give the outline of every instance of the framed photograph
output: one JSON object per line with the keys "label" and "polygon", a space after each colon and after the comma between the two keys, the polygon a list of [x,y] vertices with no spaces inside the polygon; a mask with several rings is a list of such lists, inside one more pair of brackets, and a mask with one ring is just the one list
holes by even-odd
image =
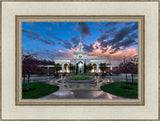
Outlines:
{"label": "framed photograph", "polygon": [[[144,37],[144,31],[138,31],[144,29],[144,16],[47,16],[16,16],[17,29],[16,38],[17,36],[17,66],[16,64],[17,69],[16,94],[17,105],[30,105],[34,99],[35,104],[49,104],[62,105],[62,101],[66,105],[112,105],[110,104],[119,105],[144,105],[144,71],[144,54]],[[40,84],[43,86],[40,93],[37,89],[41,88],[35,86]],[[111,90],[105,90],[111,85]],[[53,89],[47,89],[52,85]],[[141,73],[138,75],[138,68]],[[43,30],[44,35],[40,34]],[[64,32],[65,37],[62,37]],[[114,90],[113,93],[109,91]],[[18,56],[18,55],[22,55],[22,57]]]}
{"label": "framed photograph", "polygon": [[143,1],[85,1],[81,0],[73,1],[27,1],[1,1],[1,8],[2,12],[1,17],[1,44],[1,103],[1,120],[21,119],[26,120],[134,120],[153,120],[159,120],[159,32],[159,2],[147,0]]}

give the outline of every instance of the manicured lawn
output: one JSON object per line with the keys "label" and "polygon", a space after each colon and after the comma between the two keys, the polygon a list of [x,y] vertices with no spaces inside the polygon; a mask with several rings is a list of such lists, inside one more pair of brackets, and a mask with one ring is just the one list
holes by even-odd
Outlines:
{"label": "manicured lawn", "polygon": [[40,83],[30,83],[30,90],[28,91],[26,91],[26,86],[27,88],[26,84],[25,87],[23,84],[22,88],[23,92],[22,90],[22,98],[25,99],[34,99],[42,97],[50,94],[57,91],[59,88],[59,87],[55,85],[51,85],[39,82]]}
{"label": "manicured lawn", "polygon": [[115,82],[113,83],[109,83],[111,84],[104,85],[100,87],[102,91],[103,90],[104,91],[112,94],[115,95],[127,98],[131,98],[135,99],[138,98],[138,84],[137,83],[131,84],[130,84],[127,86],[133,89],[125,89],[122,87],[126,87],[126,83],[124,82]]}

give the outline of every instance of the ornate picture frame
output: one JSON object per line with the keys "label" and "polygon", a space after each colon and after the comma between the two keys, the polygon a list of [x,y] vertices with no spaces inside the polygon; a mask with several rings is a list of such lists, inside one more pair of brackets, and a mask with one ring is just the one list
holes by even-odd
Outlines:
{"label": "ornate picture frame", "polygon": [[[158,52],[153,53],[155,60],[150,60],[147,55],[148,55],[149,46],[148,45],[148,37],[146,41],[146,34],[150,32],[149,27],[145,25],[150,21],[149,17],[153,17],[153,12],[157,12],[159,16],[158,6],[160,3],[155,0],[151,1],[144,0],[146,1],[132,1],[130,2],[125,0],[120,3],[116,1],[110,2],[112,1],[97,1],[91,0],[93,1],[88,0],[87,2],[82,0],[74,1],[70,1],[68,0],[64,2],[63,0],[59,2],[55,1],[35,1],[37,2],[29,1],[30,2],[22,1],[14,1],[16,2],[10,1],[5,0],[1,2],[1,8],[2,12],[1,16],[2,20],[1,21],[2,25],[1,30],[2,34],[1,61],[2,59],[1,66],[1,77],[2,83],[1,81],[2,88],[1,86],[2,97],[1,95],[2,101],[2,115],[1,120],[8,119],[15,116],[18,120],[21,117],[14,114],[13,112],[17,110],[17,114],[23,107],[28,111],[30,110],[26,107],[31,107],[35,112],[39,107],[43,108],[38,110],[41,110],[49,106],[52,107],[56,107],[57,115],[58,119],[54,119],[51,117],[46,119],[53,120],[61,120],[61,115],[62,114],[57,113],[61,110],[64,113],[66,106],[72,107],[71,112],[74,111],[75,108],[81,112],[83,108],[87,107],[86,111],[90,114],[95,114],[95,111],[91,112],[90,108],[91,109],[100,110],[106,111],[105,106],[113,107],[113,112],[114,110],[118,111],[118,106],[122,108],[132,106],[134,110],[139,109],[139,112],[144,106],[147,110],[147,106],[151,109],[147,99],[149,98],[146,91],[146,85],[148,91],[149,82],[147,80],[147,85],[146,83],[146,79],[151,79],[149,75],[145,75],[150,72],[148,68],[155,72],[156,72],[158,68],[158,75],[159,73],[159,61],[156,55]],[[32,22],[39,21],[51,21],[75,22],[88,21],[92,22],[95,21],[101,22],[105,21],[126,22],[131,21],[138,22],[138,40],[139,72],[139,77],[138,75],[139,83],[138,87],[139,93],[138,91],[139,99],[111,100],[93,100],[89,99],[85,100],[78,99],[74,100],[69,99],[65,100],[61,99],[49,100],[45,100],[37,99],[39,100],[27,99],[22,99],[22,86],[21,88],[22,82],[19,80],[23,80],[21,76],[22,71],[21,67],[22,63],[21,57],[22,53],[22,43],[21,39],[22,31],[22,21]],[[82,11],[78,14],[73,15],[74,12],[70,15],[69,11],[71,11],[67,5],[74,5],[71,3],[78,3],[86,6],[93,3],[93,5],[100,4],[104,3],[109,4],[121,4],[125,3],[127,5],[132,7],[131,3],[139,3],[144,4],[145,8],[142,8],[142,12],[136,16],[134,12],[129,14],[124,15],[119,13],[116,16],[114,11],[114,15],[98,15],[95,13],[92,15],[91,13],[95,10],[91,6],[90,9],[86,9],[87,13],[88,15],[83,14],[85,11]],[[63,9],[58,16],[57,13],[52,14],[48,12],[49,15],[47,15],[47,11],[48,10],[44,9],[44,13],[42,16],[40,13],[31,15],[22,14],[23,12],[16,13],[18,9],[14,9],[16,4],[20,6],[20,5],[24,5],[24,11],[28,7],[29,4],[34,6],[36,2],[41,5],[46,2],[47,5],[50,5],[47,3],[54,3],[55,9],[59,10],[59,7],[63,6],[66,11],[67,15],[64,16]],[[4,92],[4,89],[8,83],[4,81],[9,77],[6,78],[6,71],[4,68],[8,66],[4,62],[8,63],[9,65],[14,63],[10,61],[5,61],[14,54],[15,64],[11,70],[15,72],[15,85],[9,85],[9,91]],[[5,38],[8,42],[10,41],[4,33],[11,26],[15,28],[15,33],[10,30],[12,38],[14,36],[15,42],[11,42],[10,47],[15,44],[12,53],[9,47],[5,49],[6,45]],[[65,116],[62,120],[68,119],[65,117],[70,117],[71,121],[77,117],[76,121],[77,120],[83,120],[87,117],[87,119],[92,120],[92,119],[103,120],[115,119],[111,116],[113,118],[108,118],[101,116],[104,118],[100,118],[90,117],[84,116],[83,118],[78,118],[83,113],[80,113],[72,117],[72,115]],[[10,26],[7,26],[5,21],[6,19],[5,13],[11,16],[16,21],[11,22]],[[12,110],[10,115],[8,116],[9,111],[10,107],[6,105],[5,100],[10,98],[15,97],[12,100],[10,105],[12,105],[14,110]],[[149,119],[152,117],[157,120],[159,119],[159,110],[157,115],[156,105],[153,104],[154,113]],[[158,43],[155,36],[154,43],[151,47],[151,51],[157,50],[156,42]],[[15,95],[8,96],[7,98],[2,98],[8,94],[12,89]],[[153,82],[160,83],[156,81],[159,81],[157,73],[153,79],[157,79]],[[157,63],[158,61],[158,65],[152,65],[155,67],[155,71],[150,65],[152,63]],[[134,119],[138,120],[142,118],[132,117],[127,120]],[[33,118],[25,118],[24,113],[22,117],[26,119],[31,119]],[[34,119],[39,119],[39,117],[35,118],[33,114],[31,117],[34,117]],[[152,8],[154,5],[158,5],[154,8],[156,9]],[[152,84],[154,88],[157,84]],[[154,97],[158,97],[156,92]],[[156,20],[155,23],[150,23],[155,26]],[[50,114],[49,112],[44,119]],[[116,118],[119,119],[124,119],[122,115],[122,118]],[[11,15],[11,10],[14,15]],[[153,90],[158,90],[158,87]],[[145,112],[147,114],[150,110]],[[153,100],[156,102],[158,99]],[[33,11],[36,11],[36,7]],[[159,32],[156,29],[155,32]],[[147,64],[149,67],[146,68]],[[66,115],[69,113],[65,112]],[[30,3],[26,5],[25,3]],[[153,5],[148,5],[152,3]],[[72,10],[75,8],[73,6]],[[158,25],[157,29],[159,27],[159,23]],[[11,88],[12,86],[16,88]],[[148,119],[146,117],[143,119]],[[104,6],[104,8],[108,5]],[[147,10],[147,8],[151,7]],[[4,55],[8,53],[8,55]],[[110,10],[113,11],[113,9]],[[8,10],[8,12],[5,11]]]}

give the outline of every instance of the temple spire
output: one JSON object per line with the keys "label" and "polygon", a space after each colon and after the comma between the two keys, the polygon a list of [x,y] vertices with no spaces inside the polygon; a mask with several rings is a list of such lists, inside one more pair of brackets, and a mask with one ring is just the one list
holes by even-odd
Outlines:
{"label": "temple spire", "polygon": [[80,44],[81,42],[81,32],[80,34]]}
{"label": "temple spire", "polygon": [[79,47],[79,51],[82,52],[82,46],[81,39],[81,35],[80,33],[80,38]]}

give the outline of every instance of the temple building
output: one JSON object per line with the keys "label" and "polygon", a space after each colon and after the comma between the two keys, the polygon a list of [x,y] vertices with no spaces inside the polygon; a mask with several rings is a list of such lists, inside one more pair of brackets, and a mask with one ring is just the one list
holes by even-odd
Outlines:
{"label": "temple building", "polygon": [[[64,73],[70,73],[70,71],[68,67],[70,63],[74,65],[77,68],[78,65],[78,73],[84,73],[84,65],[92,64],[93,65],[93,69],[91,71],[93,74],[93,72],[96,73],[102,72],[101,71],[99,67],[101,63],[106,63],[106,59],[104,58],[88,58],[87,52],[83,51],[82,47],[83,49],[83,46],[80,38],[79,46],[79,50],[74,52],[73,55],[73,57],[71,58],[57,58],[53,61],[55,61],[55,64],[59,64],[63,67],[62,68],[61,72]],[[111,70],[112,68],[112,66],[111,65],[107,65],[110,66]]]}

